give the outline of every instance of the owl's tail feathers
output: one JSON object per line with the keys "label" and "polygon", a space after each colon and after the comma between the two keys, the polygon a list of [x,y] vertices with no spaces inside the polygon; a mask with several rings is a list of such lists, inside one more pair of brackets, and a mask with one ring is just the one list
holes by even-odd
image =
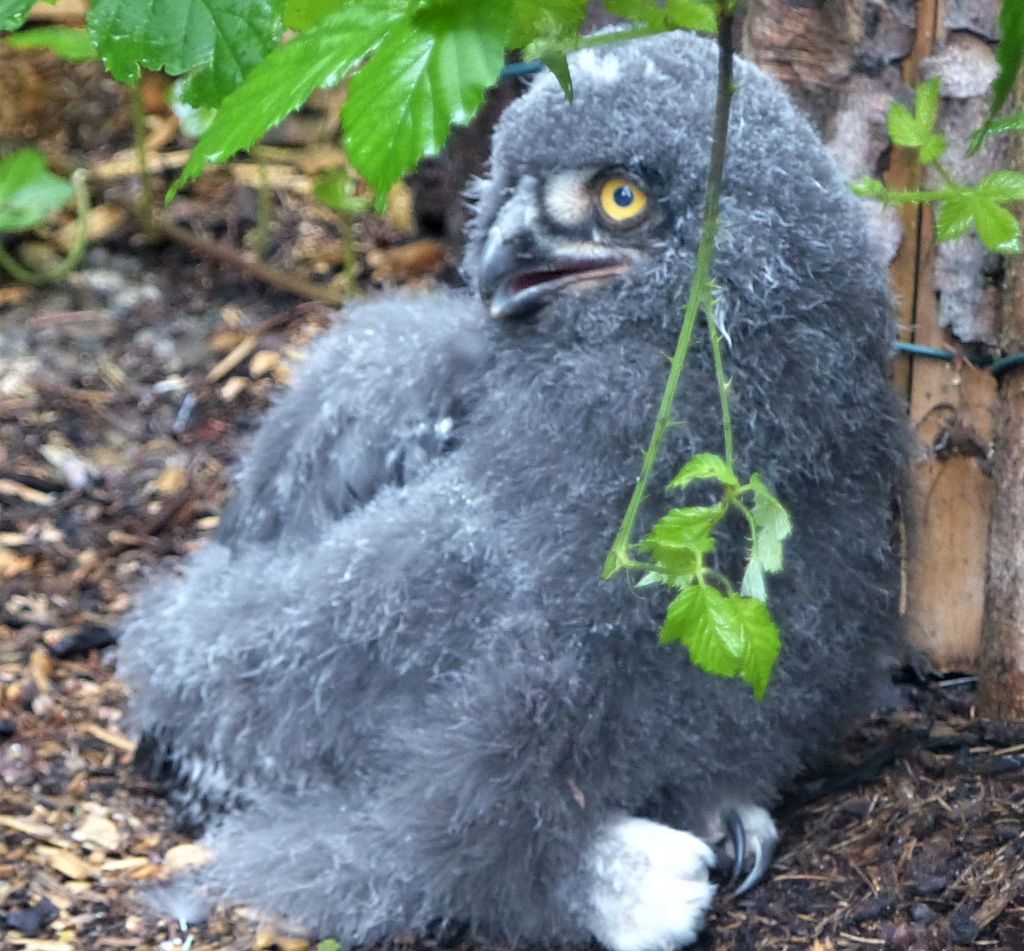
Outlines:
{"label": "owl's tail feathers", "polygon": [[347,944],[371,942],[409,926],[422,928],[430,923],[409,877],[410,870],[390,829],[367,809],[355,810],[329,791],[320,790],[297,797],[279,797],[222,817],[208,831],[202,844],[209,856],[208,862],[166,885],[151,889],[147,903],[180,920],[201,921],[213,905],[225,900],[257,907],[324,937],[335,937]]}
{"label": "owl's tail feathers", "polygon": [[538,834],[536,816],[507,816],[506,826],[454,825],[429,789],[413,790],[398,776],[370,790],[354,778],[344,789],[321,783],[294,794],[256,795],[247,806],[215,820],[202,843],[212,859],[159,897],[166,899],[165,910],[200,909],[224,901],[249,905],[348,945],[371,943],[400,931],[430,932],[454,924],[496,938],[580,943],[590,938],[583,912],[589,905],[589,873],[578,864],[586,843],[553,826]]}

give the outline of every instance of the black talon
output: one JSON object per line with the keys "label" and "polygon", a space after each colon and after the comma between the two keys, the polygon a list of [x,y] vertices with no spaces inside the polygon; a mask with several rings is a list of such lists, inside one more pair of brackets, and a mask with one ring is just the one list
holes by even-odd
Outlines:
{"label": "black talon", "polygon": [[[739,882],[743,872],[746,858],[746,835],[744,827],[736,811],[732,809],[726,809],[721,816],[734,854],[733,867],[725,888],[731,890]],[[748,883],[744,880],[743,885],[749,887]]]}
{"label": "black talon", "polygon": [[734,897],[739,897],[759,883],[769,868],[773,857],[777,840],[774,838],[766,840],[762,845],[761,839],[755,838],[754,843],[754,861],[751,869],[744,881],[734,892]]}

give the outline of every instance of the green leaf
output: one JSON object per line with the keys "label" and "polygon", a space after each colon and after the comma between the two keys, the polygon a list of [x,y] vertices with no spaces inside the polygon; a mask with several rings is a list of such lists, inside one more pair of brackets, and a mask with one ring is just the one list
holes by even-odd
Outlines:
{"label": "green leaf", "polygon": [[940,96],[940,78],[936,77],[919,85],[916,90],[915,117],[922,143],[926,141],[928,137],[933,131],[938,115]]}
{"label": "green leaf", "polygon": [[1024,200],[1024,173],[1008,170],[1002,170],[991,173],[987,176],[976,186],[975,191],[1000,203]]}
{"label": "green leaf", "polygon": [[573,98],[573,87],[571,74],[568,63],[568,54],[578,49],[580,45],[580,36],[576,30],[566,30],[557,24],[553,24],[537,38],[530,41],[522,48],[522,56],[525,61],[539,60],[545,64],[555,76],[559,83],[567,100],[571,102]]}
{"label": "green leaf", "polygon": [[713,34],[717,32],[717,18],[714,7],[710,4],[693,0],[667,0],[666,6],[667,20],[667,26],[674,29],[690,29]]}
{"label": "green leaf", "polygon": [[507,44],[510,49],[522,49],[531,43],[540,39],[555,37],[577,36],[587,12],[587,0],[513,0],[510,5],[511,26]]}
{"label": "green leaf", "polygon": [[173,2],[155,2],[151,0],[95,0],[87,19],[90,32],[107,68],[119,81],[130,84],[137,82],[141,67],[179,75],[195,70],[202,71],[189,86],[188,99],[195,105],[214,105],[240,84],[244,76],[277,45],[282,29],[279,4],[273,0],[177,0]]}
{"label": "green leaf", "polygon": [[973,155],[980,149],[983,143],[989,136],[1002,134],[1024,132],[1024,110],[999,119],[992,119],[971,135],[968,155]]}
{"label": "green leaf", "polygon": [[606,0],[605,5],[606,9],[614,15],[633,22],[656,29],[665,29],[667,15],[665,9],[654,0]]}
{"label": "green leaf", "polygon": [[766,573],[777,573],[783,568],[783,543],[792,531],[792,523],[786,509],[759,476],[755,472],[747,486],[754,499],[751,514],[754,526],[753,551],[752,558],[760,562]]}
{"label": "green leaf", "polygon": [[82,62],[98,59],[98,53],[91,38],[86,30],[58,26],[27,29],[14,34],[7,38],[7,44],[16,49],[48,49],[67,61],[74,62]]}
{"label": "green leaf", "polygon": [[1002,254],[1016,254],[1021,252],[1020,237],[1020,227],[1015,217],[993,199],[977,194],[973,203],[975,222],[978,234],[984,244],[992,250]]}
{"label": "green leaf", "polygon": [[888,128],[891,139],[895,144],[906,147],[921,149],[921,161],[927,164],[938,158],[946,150],[946,142],[944,138],[935,134],[933,130],[937,118],[940,94],[940,80],[936,78],[923,83],[917,87],[914,115],[901,103],[894,103],[889,110],[888,119]]}
{"label": "green leaf", "polygon": [[736,595],[729,598],[739,619],[748,644],[748,652],[741,675],[752,687],[757,698],[762,701],[770,680],[773,669],[781,648],[781,638],[777,627],[766,605],[762,601]]}
{"label": "green leaf", "polygon": [[[11,31],[19,29],[25,21],[35,0],[0,0],[0,31]],[[52,3],[57,0],[48,0]]]}
{"label": "green leaf", "polygon": [[955,196],[943,202],[939,211],[936,222],[936,232],[940,241],[952,240],[962,236],[968,232],[974,224],[975,217],[973,197],[969,194]]}
{"label": "green leaf", "polygon": [[648,536],[640,542],[639,548],[650,553],[653,559],[653,569],[675,579],[677,584],[684,583],[698,574],[703,564],[703,556],[714,549],[715,543],[711,533],[726,514],[726,505],[720,504],[713,506],[700,506],[672,509],[657,522]]}
{"label": "green leaf", "polygon": [[758,601],[737,595],[725,596],[708,585],[694,585],[681,592],[670,605],[661,634],[661,643],[681,643],[686,647],[694,664],[712,675],[727,677],[741,677],[752,686],[757,697],[763,698],[780,645],[779,634],[765,605]]}
{"label": "green leaf", "polygon": [[658,31],[678,29],[691,29],[714,34],[717,30],[717,17],[714,4],[697,0],[668,0],[663,6],[655,0],[606,0],[605,7],[615,15]]}
{"label": "green leaf", "polygon": [[767,602],[767,595],[766,575],[763,563],[752,555],[747,564],[741,584],[741,594],[755,599],[762,602]]}
{"label": "green leaf", "polygon": [[340,942],[334,939],[326,939],[318,942],[316,946],[316,951],[341,951],[341,946]]}
{"label": "green leaf", "polygon": [[735,473],[721,456],[709,453],[700,453],[690,459],[669,484],[669,489],[683,489],[693,482],[699,480],[712,479],[731,487],[739,487],[739,480]]}
{"label": "green leaf", "polygon": [[63,207],[72,198],[73,190],[71,183],[49,172],[41,152],[26,147],[0,161],[0,232],[13,232],[27,230],[41,223],[52,213]]}
{"label": "green leaf", "polygon": [[753,496],[754,501],[750,511],[752,526],[751,551],[741,587],[741,593],[760,601],[767,600],[766,575],[781,572],[783,565],[784,540],[790,535],[792,528],[791,521],[785,509],[756,473],[744,489]]}
{"label": "green leaf", "polygon": [[1000,66],[1000,72],[992,86],[993,94],[990,110],[990,115],[994,116],[1001,108],[1012,89],[1024,57],[1024,5],[1018,0],[1003,0],[999,18],[999,25],[1001,38],[996,51],[996,58]]}
{"label": "green leaf", "polygon": [[240,150],[248,148],[267,131],[304,103],[315,89],[338,82],[382,41],[395,25],[403,21],[406,10],[406,0],[363,0],[347,3],[342,10],[327,17],[286,45],[274,51],[248,75],[243,85],[224,99],[213,122],[201,138],[181,174],[168,192],[168,201],[186,183],[194,179],[208,162],[223,162]]}
{"label": "green leaf", "polygon": [[452,123],[468,123],[482,102],[487,88],[497,80],[504,62],[504,45],[509,29],[509,11],[494,3],[470,3],[412,18],[386,36],[368,63],[353,76],[343,114],[346,149],[353,164],[380,198],[425,155],[437,154],[445,143]]}
{"label": "green leaf", "polygon": [[926,165],[931,164],[940,158],[946,151],[948,147],[947,140],[941,134],[935,133],[930,133],[924,141],[919,150],[919,159],[921,163]]}
{"label": "green leaf", "polygon": [[167,98],[171,110],[178,119],[181,132],[187,137],[197,139],[205,133],[212,123],[218,111],[212,107],[198,107],[193,105],[185,99],[187,77],[179,77],[171,85]]}
{"label": "green leaf", "polygon": [[567,100],[572,103],[574,96],[574,89],[566,51],[554,51],[538,57],[557,79]]}
{"label": "green leaf", "polygon": [[660,636],[661,644],[680,643],[687,647],[693,662],[708,672],[720,676],[731,677],[740,675],[744,651],[743,637],[738,625],[735,613],[726,596],[710,585],[694,585],[679,593],[669,606]]}
{"label": "green leaf", "polygon": [[896,145],[918,148],[923,140],[917,121],[908,109],[900,103],[894,103],[891,107],[888,114],[888,128],[890,137]]}
{"label": "green leaf", "polygon": [[357,181],[342,168],[335,168],[321,176],[314,187],[314,192],[318,199],[336,211],[348,215],[358,215],[368,210],[372,203],[365,195],[359,195]]}
{"label": "green leaf", "polygon": [[284,26],[291,30],[302,31],[307,29],[327,16],[340,10],[347,0],[286,0],[283,15]]}
{"label": "green leaf", "polygon": [[[711,551],[715,544],[710,534],[726,514],[726,507],[722,503],[712,506],[696,506],[670,509],[653,527],[648,538],[654,544],[667,547],[690,548],[703,552]],[[641,544],[646,544],[647,538]]]}

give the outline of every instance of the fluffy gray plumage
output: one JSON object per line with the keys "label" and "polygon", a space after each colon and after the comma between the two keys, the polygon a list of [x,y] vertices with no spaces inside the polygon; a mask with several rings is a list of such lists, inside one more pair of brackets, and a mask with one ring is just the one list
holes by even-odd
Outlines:
{"label": "fluffy gray plumage", "polygon": [[[794,518],[785,573],[770,580],[770,602],[783,634],[783,653],[763,704],[741,682],[708,676],[656,639],[668,595],[600,578],[601,566],[638,473],[694,265],[711,131],[716,60],[713,44],[677,33],[575,58],[573,104],[546,75],[506,112],[494,137],[491,179],[480,183],[465,269],[495,310],[494,248],[511,268],[563,247],[614,256],[622,273],[550,290],[539,310],[494,320],[474,292],[395,295],[351,307],[315,347],[295,386],[270,412],[242,467],[217,539],[187,561],[182,577],[151,586],[123,631],[119,670],[134,691],[133,717],[153,761],[177,776],[184,815],[211,821],[208,836],[217,858],[201,879],[215,893],[270,909],[353,943],[450,919],[502,938],[576,942],[593,934],[624,951],[660,948],[692,938],[711,890],[690,925],[625,939],[601,918],[601,885],[617,866],[615,823],[631,815],[707,836],[724,804],[769,807],[796,771],[826,750],[864,704],[875,659],[895,633],[898,574],[890,543],[890,506],[901,462],[901,415],[885,379],[891,312],[886,279],[858,207],[822,146],[773,80],[739,60],[717,265],[739,471],[763,473]],[[721,450],[718,400],[708,342],[698,334],[654,487],[661,487],[692,452]],[[610,230],[589,217],[567,231],[550,183],[587,181],[607,170],[644,184],[652,212],[635,230]],[[720,543],[719,567],[736,575],[745,548],[744,526],[730,526]],[[642,515],[645,526],[679,499],[655,490]]]}

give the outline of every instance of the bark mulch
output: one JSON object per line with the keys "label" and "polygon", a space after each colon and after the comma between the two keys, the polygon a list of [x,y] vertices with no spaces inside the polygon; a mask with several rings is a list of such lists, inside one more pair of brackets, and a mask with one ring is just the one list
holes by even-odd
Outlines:
{"label": "bark mulch", "polygon": [[[125,257],[99,248],[66,286],[45,291],[2,290],[19,299],[0,314],[0,905],[0,947],[55,951],[73,948],[218,948],[307,947],[307,938],[276,935],[246,911],[223,912],[191,930],[151,913],[139,898],[141,885],[163,879],[196,857],[193,849],[171,830],[163,800],[131,775],[132,742],[121,729],[125,693],[113,674],[116,624],[146,572],[189,551],[212,530],[225,495],[228,467],[276,386],[287,378],[287,363],[326,322],[325,308],[268,295],[247,284],[208,278],[184,253],[164,247]],[[1024,725],[987,722],[974,716],[972,683],[907,683],[893,689],[899,708],[866,724],[850,741],[830,780],[804,782],[782,817],[780,851],[768,881],[740,900],[720,896],[703,949],[850,948],[943,949],[958,947],[1024,949]],[[873,758],[867,769],[850,775],[849,764]]]}

